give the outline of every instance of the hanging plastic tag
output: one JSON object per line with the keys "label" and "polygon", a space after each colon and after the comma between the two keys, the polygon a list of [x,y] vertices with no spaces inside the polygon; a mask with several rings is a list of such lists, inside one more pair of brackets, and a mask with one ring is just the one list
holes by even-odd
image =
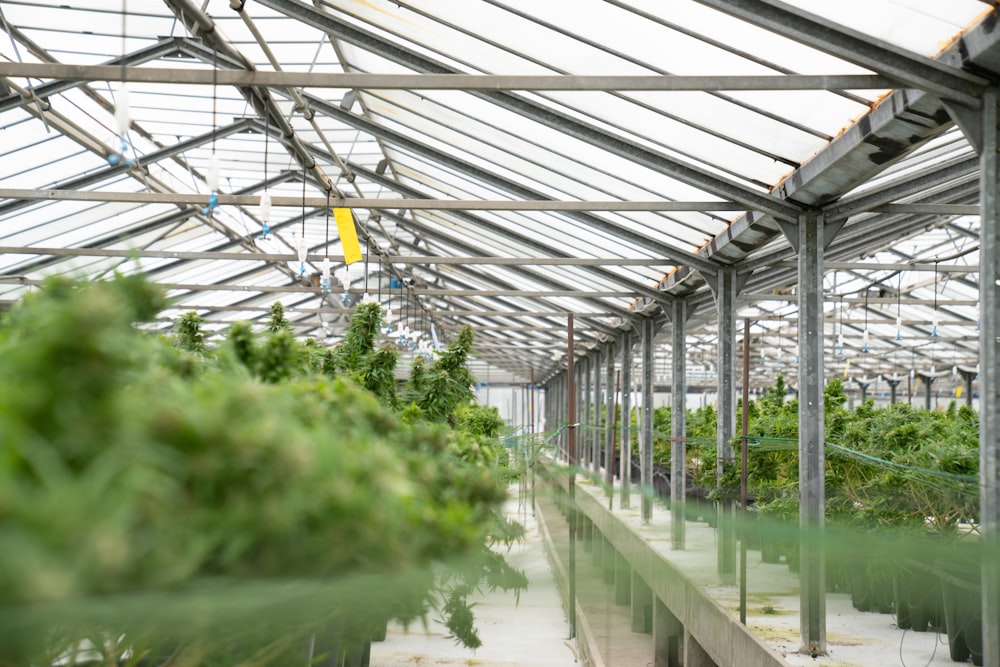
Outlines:
{"label": "hanging plastic tag", "polygon": [[349,265],[362,259],[362,256],[351,209],[345,208],[334,208],[334,215],[345,257],[345,263]]}

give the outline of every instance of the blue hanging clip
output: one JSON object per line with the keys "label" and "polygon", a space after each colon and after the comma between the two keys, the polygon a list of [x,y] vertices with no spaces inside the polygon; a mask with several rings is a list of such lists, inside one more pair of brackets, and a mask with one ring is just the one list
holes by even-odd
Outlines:
{"label": "blue hanging clip", "polygon": [[120,147],[118,152],[113,152],[108,156],[107,161],[111,166],[116,166],[122,163],[130,167],[135,164],[134,152],[126,136],[123,134],[118,136]]}
{"label": "blue hanging clip", "polygon": [[218,213],[218,196],[216,192],[212,192],[209,197],[208,206],[202,210],[202,215],[210,216]]}
{"label": "blue hanging clip", "polygon": [[270,240],[270,228],[269,224],[265,220],[262,227],[262,232],[257,238],[262,241],[266,241]]}

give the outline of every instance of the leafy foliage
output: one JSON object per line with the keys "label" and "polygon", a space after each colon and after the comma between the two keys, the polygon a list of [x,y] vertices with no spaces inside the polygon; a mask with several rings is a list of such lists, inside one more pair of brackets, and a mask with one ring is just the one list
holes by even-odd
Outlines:
{"label": "leafy foliage", "polygon": [[470,326],[465,326],[453,342],[443,351],[438,352],[438,357],[430,368],[422,368],[422,363],[418,362],[418,372],[413,375],[407,389],[406,400],[414,405],[422,416],[429,421],[455,423],[454,415],[459,408],[469,404],[474,398],[473,386],[475,381],[466,365],[471,352],[474,339],[474,332]]}
{"label": "leafy foliage", "polygon": [[203,354],[206,349],[206,342],[204,334],[202,331],[203,318],[195,312],[191,311],[182,315],[176,326],[175,337],[175,344],[182,349],[197,354]]}
{"label": "leafy foliage", "polygon": [[[391,372],[372,382],[374,394],[354,381],[373,380],[372,368],[393,368],[395,356],[368,343],[377,310],[364,311],[356,320],[364,355],[330,354],[292,338],[279,303],[273,311],[269,335],[260,341],[247,324],[234,324],[224,345],[207,355],[196,319],[187,318],[174,341],[142,334],[132,324],[153,317],[166,302],[142,280],[127,278],[84,286],[55,280],[17,305],[0,326],[0,544],[0,665],[26,664],[90,636],[112,654],[125,648],[107,638],[126,635],[134,655],[183,653],[191,664],[229,664],[251,658],[259,664],[299,663],[303,633],[323,631],[348,638],[366,638],[390,617],[410,619],[426,614],[438,589],[436,566],[445,563],[469,591],[480,582],[517,590],[526,583],[487,547],[518,532],[497,519],[506,491],[498,466],[500,415],[471,405],[465,393],[452,390],[449,413],[439,404],[434,420],[406,420],[387,407]],[[469,371],[460,368],[471,345],[471,330],[434,370],[466,382]],[[461,642],[476,643],[459,597],[448,596],[452,630]],[[356,367],[333,377],[330,370],[343,367],[348,357]],[[457,434],[445,422],[469,429]]]}

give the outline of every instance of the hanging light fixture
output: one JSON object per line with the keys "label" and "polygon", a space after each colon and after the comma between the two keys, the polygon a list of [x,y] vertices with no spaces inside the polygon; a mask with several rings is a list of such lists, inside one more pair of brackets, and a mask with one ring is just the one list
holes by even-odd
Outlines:
{"label": "hanging light fixture", "polygon": [[127,0],[123,0],[121,13],[122,25],[122,50],[120,83],[115,101],[115,118],[118,130],[119,150],[109,154],[107,160],[110,165],[114,166],[123,162],[131,167],[135,162],[134,154],[128,136],[131,123],[129,96],[129,88],[127,80],[126,58],[127,48],[126,44],[127,24]]}
{"label": "hanging light fixture", "polygon": [[212,35],[213,59],[212,112],[212,139],[211,154],[206,168],[205,179],[210,193],[207,207],[201,213],[210,217],[217,213],[218,200],[219,180],[221,170],[219,157],[217,151],[217,134],[218,130],[217,117],[217,103],[218,99],[217,88],[218,69],[217,56],[217,37]]}
{"label": "hanging light fixture", "polygon": [[321,292],[324,294],[330,294],[330,270],[329,247],[330,243],[329,230],[330,206],[330,191],[327,189],[327,194],[325,212],[325,251],[323,260],[321,266]]}
{"label": "hanging light fixture", "polygon": [[301,217],[299,238],[297,240],[297,256],[300,263],[300,267],[298,276],[300,280],[305,281],[305,265],[308,254],[308,248],[305,233],[305,225],[306,213],[305,209],[306,189],[306,174],[303,167],[302,179]]}

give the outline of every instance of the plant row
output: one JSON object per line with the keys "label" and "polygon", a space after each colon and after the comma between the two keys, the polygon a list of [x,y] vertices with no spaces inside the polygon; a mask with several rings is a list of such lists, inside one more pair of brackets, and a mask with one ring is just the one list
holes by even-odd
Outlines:
{"label": "plant row", "polygon": [[141,322],[151,321],[168,302],[143,279],[133,277],[89,285],[55,280],[5,314],[0,325],[0,644],[0,666],[83,661],[71,651],[86,641],[102,664],[302,664],[322,651],[346,653],[380,633],[389,619],[414,621],[439,608],[455,639],[473,647],[479,643],[466,596],[478,586],[522,589],[527,583],[490,545],[518,538],[519,527],[504,520],[500,512],[510,475],[496,440],[503,423],[496,410],[475,406],[466,362],[473,336],[468,328],[430,364],[417,357],[409,383],[397,384],[395,347],[378,344],[382,316],[378,304],[360,304],[340,345],[330,349],[294,338],[279,304],[272,311],[269,332],[255,333],[247,323],[234,324],[222,344],[207,346],[197,314],[186,314],[170,337],[143,333]]}

